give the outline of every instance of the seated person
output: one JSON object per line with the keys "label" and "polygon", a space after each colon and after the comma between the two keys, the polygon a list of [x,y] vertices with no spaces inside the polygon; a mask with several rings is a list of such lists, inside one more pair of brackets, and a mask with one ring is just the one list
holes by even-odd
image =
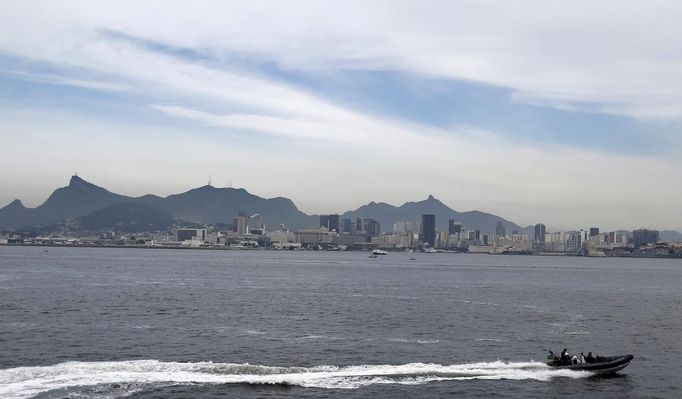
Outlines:
{"label": "seated person", "polygon": [[560,361],[562,365],[566,365],[570,364],[571,357],[570,356],[568,353],[566,348],[564,348],[560,356]]}
{"label": "seated person", "polygon": [[585,359],[587,363],[593,363],[595,362],[595,358],[593,356],[591,352],[590,351]]}

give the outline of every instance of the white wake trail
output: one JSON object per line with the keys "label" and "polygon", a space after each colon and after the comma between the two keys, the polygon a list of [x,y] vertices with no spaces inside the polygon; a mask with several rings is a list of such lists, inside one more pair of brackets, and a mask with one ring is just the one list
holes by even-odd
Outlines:
{"label": "white wake trail", "polygon": [[495,380],[499,379],[547,381],[555,377],[581,378],[589,375],[589,373],[566,370],[556,370],[537,362],[514,362],[506,363],[501,361],[448,365],[413,363],[401,365],[376,365],[297,367],[278,367],[244,364],[201,362],[184,363],[180,362],[164,362],[156,360],[138,360],[110,362],[66,362],[51,366],[23,367],[0,370],[0,397],[7,399],[25,399],[49,391],[108,385],[115,387],[125,383],[137,386],[159,386],[191,384],[278,384],[320,388],[353,389],[374,384],[421,384],[434,381],[447,381],[477,379]]}

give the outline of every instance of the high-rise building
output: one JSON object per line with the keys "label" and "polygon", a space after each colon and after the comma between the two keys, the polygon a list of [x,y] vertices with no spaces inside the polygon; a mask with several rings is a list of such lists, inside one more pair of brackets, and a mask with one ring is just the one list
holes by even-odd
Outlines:
{"label": "high-rise building", "polygon": [[342,231],[346,233],[352,233],[353,231],[352,223],[352,219],[348,218],[344,218],[343,220],[342,218]]}
{"label": "high-rise building", "polygon": [[363,231],[366,231],[368,235],[373,236],[377,236],[381,234],[381,231],[380,224],[377,220],[371,219],[366,219],[364,220],[365,230]]}
{"label": "high-rise building", "polygon": [[641,228],[643,229],[633,230],[633,242],[635,247],[651,243],[657,243],[660,239],[659,230],[652,230]]}
{"label": "high-rise building", "polygon": [[615,232],[609,232],[608,235],[607,243],[609,244],[613,244],[617,243],[617,233]]}
{"label": "high-rise building", "polygon": [[259,214],[253,214],[255,215],[251,215],[249,219],[250,219],[249,228],[251,230],[264,230],[264,225],[262,216]]}
{"label": "high-rise building", "polygon": [[543,224],[536,224],[534,227],[534,243],[539,244],[539,245],[544,244],[545,237],[546,231],[546,226]]}
{"label": "high-rise building", "polygon": [[233,231],[234,231],[239,235],[243,235],[247,233],[247,224],[248,216],[246,212],[239,212],[237,218],[236,216],[233,220]]}
{"label": "high-rise building", "polygon": [[320,227],[324,227],[328,229],[328,231],[339,231],[339,224],[340,218],[338,214],[332,214],[328,215],[320,215]]}
{"label": "high-rise building", "polygon": [[503,221],[498,221],[496,227],[496,236],[500,237],[501,235],[502,237],[506,235],[506,233],[504,225],[502,222]]}
{"label": "high-rise building", "polygon": [[478,230],[475,230],[475,238],[477,241],[481,241],[481,234],[480,230],[476,229]]}
{"label": "high-rise building", "polygon": [[463,228],[462,224],[457,222],[453,219],[449,219],[448,224],[448,233],[451,235],[457,234],[461,234]]}
{"label": "high-rise building", "polygon": [[582,241],[583,235],[578,232],[574,233],[567,233],[565,236],[565,251],[572,253],[579,253],[582,249]]}
{"label": "high-rise building", "polygon": [[600,231],[598,227],[591,227],[589,230],[589,237],[593,237],[598,236]]}
{"label": "high-rise building", "polygon": [[356,224],[355,230],[358,232],[362,232],[363,230],[363,226],[362,219],[358,217],[357,216],[355,226]]}
{"label": "high-rise building", "polygon": [[422,214],[421,235],[421,239],[423,243],[431,246],[435,246],[435,240],[436,236],[435,229],[435,214]]}

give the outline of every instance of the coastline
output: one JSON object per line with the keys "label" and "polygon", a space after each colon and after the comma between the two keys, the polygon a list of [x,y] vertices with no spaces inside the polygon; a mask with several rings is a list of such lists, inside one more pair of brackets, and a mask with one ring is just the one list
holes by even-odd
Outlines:
{"label": "coastline", "polygon": [[[256,248],[252,247],[206,246],[202,247],[180,246],[125,245],[108,245],[94,244],[90,245],[74,244],[37,244],[15,243],[0,243],[0,247],[26,247],[49,248],[100,248],[123,249],[138,249],[161,250],[165,249],[176,250],[189,250],[228,251],[265,251],[288,252],[341,252],[364,253],[371,253],[371,251],[345,250],[344,251],[334,250],[320,250],[300,249],[296,250],[278,249],[259,247]],[[417,254],[427,254],[432,255],[436,254],[479,255],[506,256],[511,256],[515,257],[522,256],[563,257],[614,258],[633,258],[656,259],[682,259],[682,254],[672,255],[648,254],[611,254],[604,256],[588,256],[580,254],[566,253],[556,253],[544,252],[517,254],[518,253],[482,253],[459,251],[437,251],[433,252],[414,252]],[[404,251],[388,250],[389,253],[407,253]]]}

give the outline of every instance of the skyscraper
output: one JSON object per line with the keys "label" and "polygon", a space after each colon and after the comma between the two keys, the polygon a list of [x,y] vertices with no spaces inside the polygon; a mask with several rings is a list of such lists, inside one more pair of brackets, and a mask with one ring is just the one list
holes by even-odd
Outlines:
{"label": "skyscraper", "polygon": [[320,227],[324,227],[328,229],[330,231],[334,230],[338,232],[339,230],[339,226],[340,216],[337,214],[332,214],[328,215],[320,215]]}
{"label": "skyscraper", "polygon": [[496,227],[496,236],[505,236],[506,234],[505,228],[502,222],[503,221],[498,221]]}
{"label": "skyscraper", "polygon": [[342,231],[346,233],[351,233],[353,232],[352,223],[352,219],[348,218],[344,218],[343,220],[342,218]]}
{"label": "skyscraper", "polygon": [[381,231],[380,224],[377,220],[371,219],[366,219],[364,220],[365,228],[366,233],[371,236],[376,236],[380,235]]}
{"label": "skyscraper", "polygon": [[590,237],[594,237],[599,235],[600,229],[597,227],[591,227],[589,230],[589,235]]}
{"label": "skyscraper", "polygon": [[545,240],[545,238],[546,228],[544,224],[536,224],[534,228],[534,242],[536,246],[540,247],[544,246]]}
{"label": "skyscraper", "polygon": [[422,242],[431,246],[435,246],[435,236],[436,238],[435,229],[435,214],[422,214],[421,236]]}
{"label": "skyscraper", "polygon": [[247,233],[248,222],[248,215],[246,212],[240,211],[242,212],[238,212],[238,216],[233,219],[233,231],[234,231],[239,235],[243,235]]}
{"label": "skyscraper", "polygon": [[457,234],[461,234],[462,232],[462,224],[457,222],[453,219],[449,219],[448,226],[448,233],[451,235]]}

